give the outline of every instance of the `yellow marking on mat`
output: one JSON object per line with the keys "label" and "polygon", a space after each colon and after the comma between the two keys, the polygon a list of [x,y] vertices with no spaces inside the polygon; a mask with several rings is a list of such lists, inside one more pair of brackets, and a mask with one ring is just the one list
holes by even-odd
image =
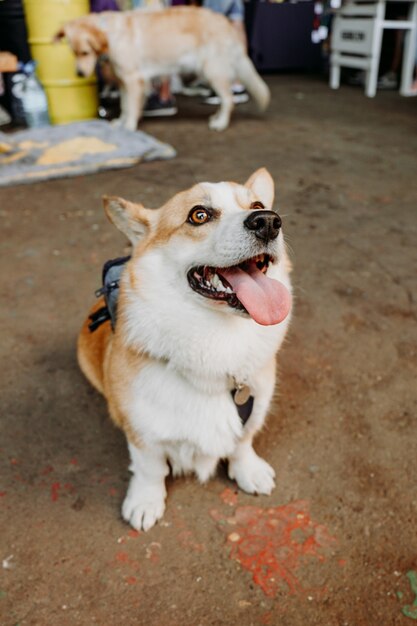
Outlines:
{"label": "yellow marking on mat", "polygon": [[29,140],[23,141],[18,144],[20,149],[27,150],[42,148],[46,148],[49,144],[50,143],[46,141],[42,142],[39,142]]}
{"label": "yellow marking on mat", "polygon": [[106,165],[135,164],[142,160],[140,157],[121,157],[114,159],[110,159],[104,162],[100,163],[101,167],[102,165]]}
{"label": "yellow marking on mat", "polygon": [[[62,175],[62,173],[75,172],[81,175],[102,172],[106,166],[119,165],[129,165],[139,163],[142,159],[135,157],[130,157],[128,158],[119,158],[92,164],[86,164],[91,166],[87,168],[85,163],[82,167],[80,164],[52,168],[45,170],[38,170],[27,172],[23,175],[19,174],[13,176],[9,178],[9,181],[16,180],[22,181],[26,178],[34,179],[41,181],[56,174]],[[3,161],[1,158],[0,165]]]}
{"label": "yellow marking on mat", "polygon": [[91,165],[90,169],[84,165],[81,169],[80,164],[69,166],[58,167],[45,170],[39,170],[26,173],[24,177],[39,178],[41,179],[47,176],[53,175],[57,173],[65,173],[75,171],[79,172],[82,175],[88,173],[98,173],[102,167],[113,165],[126,165],[138,163],[140,159],[134,158],[120,158],[87,165]]}
{"label": "yellow marking on mat", "polygon": [[29,153],[26,151],[21,151],[6,157],[2,158],[1,157],[0,164],[2,165],[11,163],[20,159],[27,155]]}
{"label": "yellow marking on mat", "polygon": [[37,165],[49,165],[74,161],[87,154],[94,154],[112,151],[118,148],[116,145],[104,142],[94,137],[80,137],[68,140],[55,145],[45,151],[37,160]]}
{"label": "yellow marking on mat", "polygon": [[9,152],[12,150],[12,146],[11,145],[6,143],[0,142],[0,153],[4,153]]}
{"label": "yellow marking on mat", "polygon": [[80,169],[80,165],[79,164],[72,166],[57,167],[45,170],[39,170],[31,172],[27,172],[24,177],[33,178],[39,178],[41,179],[48,176],[58,173],[62,173],[74,171],[79,171],[81,175],[85,173],[85,171]]}

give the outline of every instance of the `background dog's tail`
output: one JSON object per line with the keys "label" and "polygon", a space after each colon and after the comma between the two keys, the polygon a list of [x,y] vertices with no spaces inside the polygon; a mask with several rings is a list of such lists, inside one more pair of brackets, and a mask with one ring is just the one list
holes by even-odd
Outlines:
{"label": "background dog's tail", "polygon": [[261,111],[265,111],[269,104],[270,100],[270,93],[269,88],[257,72],[251,60],[246,55],[242,55],[238,61],[237,66],[237,70],[238,78],[243,84],[249,93],[257,103],[258,107]]}

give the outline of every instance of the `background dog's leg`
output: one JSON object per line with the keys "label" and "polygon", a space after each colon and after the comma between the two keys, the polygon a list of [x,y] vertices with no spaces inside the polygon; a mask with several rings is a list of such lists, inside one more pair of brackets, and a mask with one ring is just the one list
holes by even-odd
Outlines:
{"label": "background dog's leg", "polygon": [[122,517],[136,529],[147,531],[162,517],[165,509],[165,499],[166,495],[165,478],[170,471],[164,454],[159,447],[147,448],[138,448],[129,441],[128,446],[131,458],[131,464],[129,468],[133,474],[122,508]]}
{"label": "background dog's leg", "polygon": [[121,124],[119,125],[123,125],[126,123],[127,117],[127,112],[128,108],[127,101],[127,93],[126,89],[124,85],[120,85],[120,104],[121,112],[120,117],[119,119]]}
{"label": "background dog's leg", "polygon": [[233,456],[229,458],[228,474],[231,479],[235,479],[239,487],[248,493],[253,493],[270,495],[275,486],[275,471],[269,464],[256,454],[253,448],[252,443],[253,436],[249,435],[240,441],[235,450]]}
{"label": "background dog's leg", "polygon": [[121,91],[122,96],[121,101],[121,118],[123,126],[129,130],[135,131],[142,112],[144,93],[144,85],[142,81],[135,77],[132,77],[128,79],[124,79]]}
{"label": "background dog's leg", "polygon": [[221,131],[227,128],[229,124],[231,113],[233,109],[233,100],[231,88],[232,83],[230,78],[226,75],[224,75],[217,65],[207,65],[204,70],[205,77],[221,100],[220,107],[218,111],[214,115],[210,117],[209,128],[214,130]]}

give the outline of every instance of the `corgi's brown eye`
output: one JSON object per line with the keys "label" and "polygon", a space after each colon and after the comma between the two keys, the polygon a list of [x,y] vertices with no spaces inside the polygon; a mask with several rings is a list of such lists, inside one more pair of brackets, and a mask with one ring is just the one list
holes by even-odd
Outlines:
{"label": "corgi's brown eye", "polygon": [[256,201],[252,203],[250,207],[251,210],[264,210],[265,208],[265,207],[260,201]]}
{"label": "corgi's brown eye", "polygon": [[195,206],[190,212],[188,218],[188,222],[194,225],[201,225],[205,223],[211,219],[210,213],[202,206]]}

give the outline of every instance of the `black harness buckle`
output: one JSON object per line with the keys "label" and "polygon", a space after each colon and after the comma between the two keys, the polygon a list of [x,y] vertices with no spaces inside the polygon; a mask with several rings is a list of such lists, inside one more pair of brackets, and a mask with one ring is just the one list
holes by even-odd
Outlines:
{"label": "black harness buckle", "polygon": [[103,286],[95,291],[96,298],[104,296],[105,305],[89,316],[90,321],[89,328],[90,332],[93,332],[102,324],[110,320],[112,329],[114,332],[117,316],[117,304],[119,292],[119,282],[126,263],[130,260],[131,256],[127,256],[109,260],[104,264],[102,272],[102,280]]}

